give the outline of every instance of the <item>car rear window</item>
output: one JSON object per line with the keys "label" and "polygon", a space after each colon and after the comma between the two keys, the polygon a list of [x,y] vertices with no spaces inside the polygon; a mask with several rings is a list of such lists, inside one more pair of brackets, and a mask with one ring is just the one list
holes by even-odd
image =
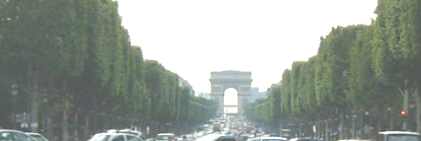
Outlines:
{"label": "car rear window", "polygon": [[157,139],[164,140],[169,140],[174,136],[166,135],[159,135],[158,137],[157,135]]}
{"label": "car rear window", "polygon": [[413,135],[402,134],[398,134],[396,135],[389,135],[388,137],[388,141],[420,141],[420,140],[419,136]]}
{"label": "car rear window", "polygon": [[14,138],[11,133],[7,132],[0,132],[0,141],[13,141],[14,139]]}
{"label": "car rear window", "polygon": [[37,135],[31,135],[34,140],[37,141],[43,141],[43,138],[41,136]]}

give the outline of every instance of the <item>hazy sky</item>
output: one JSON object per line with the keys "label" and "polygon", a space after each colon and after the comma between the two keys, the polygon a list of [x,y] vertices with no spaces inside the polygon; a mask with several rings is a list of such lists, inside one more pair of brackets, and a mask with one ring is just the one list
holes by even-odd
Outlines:
{"label": "hazy sky", "polygon": [[264,90],[272,84],[280,81],[283,70],[289,68],[293,61],[306,60],[317,53],[320,37],[325,35],[336,25],[369,24],[373,18],[377,0],[118,0],[120,14],[123,20],[123,24],[129,31],[132,43],[142,47],[145,59],[159,60],[166,68],[178,74],[192,84],[196,92],[210,92],[209,76],[211,71],[232,70],[251,71],[253,76],[253,85]]}

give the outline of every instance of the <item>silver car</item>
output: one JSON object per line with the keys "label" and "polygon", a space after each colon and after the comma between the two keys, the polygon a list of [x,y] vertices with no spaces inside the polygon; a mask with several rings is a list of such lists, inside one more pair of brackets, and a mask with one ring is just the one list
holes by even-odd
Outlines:
{"label": "silver car", "polygon": [[122,133],[113,133],[108,132],[104,133],[99,133],[93,136],[89,141],[142,141],[142,139],[136,136],[130,134]]}
{"label": "silver car", "polygon": [[379,141],[421,141],[420,138],[420,134],[415,132],[399,131],[382,131],[384,132],[379,132],[378,136],[376,140]]}
{"label": "silver car", "polygon": [[15,130],[0,129],[0,141],[32,141],[30,136],[26,134],[23,132]]}
{"label": "silver car", "polygon": [[48,139],[42,135],[38,133],[34,133],[30,132],[29,133],[25,133],[31,137],[33,141],[48,141]]}

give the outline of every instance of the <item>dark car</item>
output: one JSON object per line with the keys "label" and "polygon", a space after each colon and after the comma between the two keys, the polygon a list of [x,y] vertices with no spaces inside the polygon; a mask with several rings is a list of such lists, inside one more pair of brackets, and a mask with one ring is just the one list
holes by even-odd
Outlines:
{"label": "dark car", "polygon": [[215,124],[214,126],[213,124],[213,132],[221,132],[221,128],[219,124]]}
{"label": "dark car", "polygon": [[218,138],[214,141],[236,141],[236,138],[233,136],[222,136]]}

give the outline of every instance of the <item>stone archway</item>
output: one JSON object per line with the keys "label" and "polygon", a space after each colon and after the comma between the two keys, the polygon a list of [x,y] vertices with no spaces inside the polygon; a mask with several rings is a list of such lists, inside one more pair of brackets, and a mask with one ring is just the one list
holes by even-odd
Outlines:
{"label": "stone archway", "polygon": [[228,88],[228,89],[224,91],[224,95],[223,100],[224,98],[224,113],[227,114],[234,114],[238,113],[238,91],[236,89],[232,88]]}
{"label": "stone archway", "polygon": [[211,76],[210,80],[211,84],[211,96],[218,101],[218,114],[223,114],[224,112],[224,94],[225,90],[231,88],[235,89],[238,93],[238,113],[242,115],[243,111],[244,105],[248,103],[248,97],[250,94],[252,78],[251,77],[251,72],[231,71],[223,71],[219,72],[211,72]]}

